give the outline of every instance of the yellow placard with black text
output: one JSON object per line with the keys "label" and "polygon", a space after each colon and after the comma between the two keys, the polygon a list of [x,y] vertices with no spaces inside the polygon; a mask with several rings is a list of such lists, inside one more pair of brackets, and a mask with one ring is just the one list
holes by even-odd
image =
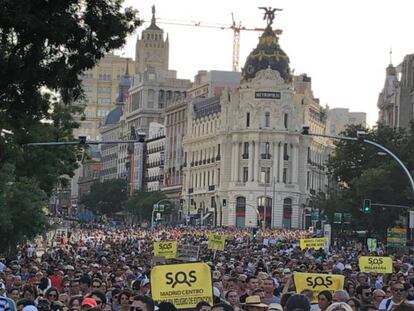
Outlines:
{"label": "yellow placard with black text", "polygon": [[311,303],[318,303],[318,294],[322,291],[327,290],[333,293],[337,290],[343,289],[344,285],[344,275],[328,274],[306,273],[293,272],[293,278],[296,290],[297,293],[301,293],[303,290],[308,289],[312,290],[313,295]]}
{"label": "yellow placard with black text", "polygon": [[387,273],[392,273],[393,271],[393,263],[391,257],[369,256],[360,256],[358,262],[359,260],[359,267],[361,272],[366,272]]}
{"label": "yellow placard with black text", "polygon": [[210,267],[204,263],[184,263],[186,264],[167,265],[155,266],[151,271],[150,281],[152,298],[159,303],[163,301],[172,303],[179,309],[188,309],[195,308],[198,302],[203,301],[213,304],[212,283]]}
{"label": "yellow placard with black text", "polygon": [[154,244],[154,256],[163,257],[167,259],[176,258],[177,250],[177,241],[155,241]]}
{"label": "yellow placard with black text", "polygon": [[225,246],[225,239],[226,239],[225,235],[217,234],[209,234],[208,237],[208,249],[220,250],[223,251]]}
{"label": "yellow placard with black text", "polygon": [[302,250],[307,248],[312,249],[319,250],[317,249],[322,249],[324,248],[327,241],[328,240],[324,237],[322,238],[316,238],[300,239],[300,247]]}

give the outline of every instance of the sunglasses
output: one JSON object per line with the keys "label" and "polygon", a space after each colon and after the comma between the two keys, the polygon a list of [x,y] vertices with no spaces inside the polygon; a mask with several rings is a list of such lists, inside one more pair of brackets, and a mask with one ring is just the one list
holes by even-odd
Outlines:
{"label": "sunglasses", "polygon": [[139,307],[133,307],[131,306],[129,310],[132,311],[144,311]]}
{"label": "sunglasses", "polygon": [[368,296],[366,297],[371,296],[372,296],[372,293],[371,292],[367,292],[363,294],[365,295],[363,296]]}
{"label": "sunglasses", "polygon": [[98,285],[93,285],[92,288],[100,288],[102,286]]}
{"label": "sunglasses", "polygon": [[399,292],[403,292],[406,290],[402,288],[395,288],[391,290],[394,290],[392,291]]}
{"label": "sunglasses", "polygon": [[56,294],[49,294],[48,297],[52,297],[56,298],[59,296]]}

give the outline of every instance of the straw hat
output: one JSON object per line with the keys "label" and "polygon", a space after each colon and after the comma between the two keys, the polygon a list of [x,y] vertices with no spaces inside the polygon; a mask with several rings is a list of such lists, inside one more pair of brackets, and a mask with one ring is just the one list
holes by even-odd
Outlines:
{"label": "straw hat", "polygon": [[246,300],[244,304],[242,305],[245,307],[253,306],[254,307],[258,307],[267,308],[268,306],[268,305],[261,302],[260,296],[256,295],[254,295],[246,297]]}

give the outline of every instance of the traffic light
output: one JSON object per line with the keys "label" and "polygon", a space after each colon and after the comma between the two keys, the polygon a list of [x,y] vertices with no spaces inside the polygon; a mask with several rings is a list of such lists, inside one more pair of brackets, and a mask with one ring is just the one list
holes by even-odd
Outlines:
{"label": "traffic light", "polygon": [[371,209],[371,200],[369,199],[364,199],[362,208],[362,212],[365,213],[370,213]]}
{"label": "traffic light", "polygon": [[257,236],[257,228],[254,228],[252,232],[252,236],[253,240],[256,240]]}
{"label": "traffic light", "polygon": [[81,146],[85,146],[86,145],[87,137],[85,136],[78,136],[79,142],[79,143]]}

